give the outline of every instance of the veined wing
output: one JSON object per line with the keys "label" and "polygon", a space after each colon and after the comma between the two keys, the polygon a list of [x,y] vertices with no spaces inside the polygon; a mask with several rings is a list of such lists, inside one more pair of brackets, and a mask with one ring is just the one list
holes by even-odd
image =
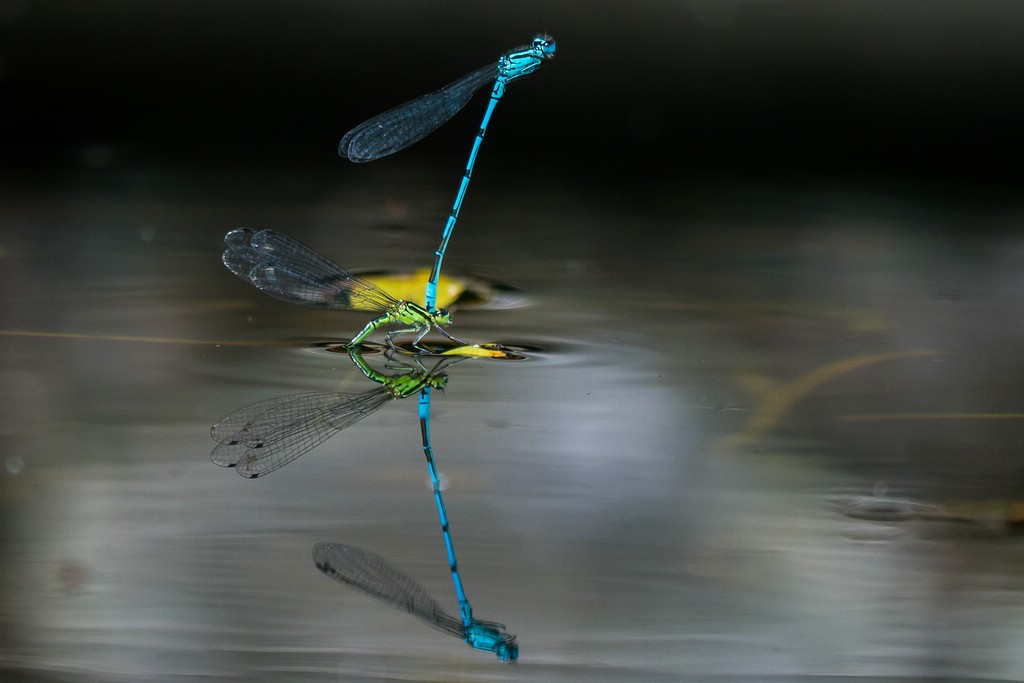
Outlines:
{"label": "veined wing", "polygon": [[446,122],[461,110],[478,89],[489,82],[495,80],[498,74],[498,64],[491,64],[471,72],[442,88],[405,103],[376,116],[350,130],[341,140],[339,146],[339,155],[354,162],[368,162],[395,153],[421,140]]}
{"label": "veined wing", "polygon": [[212,427],[211,436],[220,444],[211,451],[211,460],[221,467],[234,467],[239,474],[248,478],[263,476],[284,466],[325,441],[337,432],[350,426],[392,400],[393,396],[382,387],[360,393],[308,393],[279,397],[252,404],[226,417]]}
{"label": "veined wing", "polygon": [[368,551],[346,545],[331,543],[319,543],[313,549],[313,559],[318,569],[326,575],[340,582],[350,585],[371,596],[417,616],[436,628],[459,638],[465,638],[461,621],[445,612],[426,590],[412,579],[399,571],[382,558]]}
{"label": "veined wing", "polygon": [[298,241],[271,230],[254,231],[248,228],[239,228],[229,232],[225,237],[226,248],[222,258],[225,266],[240,278],[249,282],[265,293],[279,300],[317,308],[346,309],[355,307],[384,313],[399,302],[372,283],[356,276]]}

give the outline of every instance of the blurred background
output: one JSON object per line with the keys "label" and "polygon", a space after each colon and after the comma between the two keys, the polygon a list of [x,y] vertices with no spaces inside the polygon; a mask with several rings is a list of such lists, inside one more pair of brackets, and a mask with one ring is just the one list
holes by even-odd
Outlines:
{"label": "blurred background", "polygon": [[[0,678],[13,681],[266,680],[836,680],[1022,680],[1024,585],[1021,346],[1024,335],[1024,215],[1020,194],[1024,6],[1015,2],[803,2],[711,1],[608,3],[164,2],[0,0],[0,369]],[[363,327],[367,314],[305,311],[268,299],[221,266],[222,236],[233,227],[276,228],[349,268],[406,271],[429,266],[485,105],[482,93],[437,133],[395,156],[359,166],[337,158],[337,140],[355,124],[488,63],[542,31],[557,39],[557,58],[507,91],[494,116],[444,266],[465,288],[452,333],[520,348],[527,360],[460,362],[434,406],[434,440],[465,584],[478,616],[506,623],[523,650],[514,670],[318,574],[309,555],[315,542],[349,543],[382,555],[456,611],[411,401],[392,403],[269,478],[249,482],[210,463],[209,425],[248,403],[296,392],[372,389],[346,356],[328,350]]]}
{"label": "blurred background", "polygon": [[[892,177],[1012,190],[1014,152],[1019,149],[1019,74],[1024,64],[1024,51],[1018,38],[1022,10],[1015,2],[839,3],[719,1],[591,3],[584,9],[524,1],[513,11],[471,3],[269,2],[80,3],[7,0],[3,7],[4,149],[21,177],[41,180],[85,149],[127,155],[128,160],[187,165],[192,171],[232,164],[280,175],[290,165],[348,173],[334,158],[335,140],[350,127],[386,108],[453,80],[540,32],[551,32],[562,46],[549,76],[522,82],[500,110],[511,131],[488,140],[492,181],[509,164],[564,182],[574,178],[602,182],[618,200],[636,200],[635,189],[672,178],[855,178],[876,184]],[[475,111],[405,154],[405,159],[464,155],[465,133],[480,112]]]}

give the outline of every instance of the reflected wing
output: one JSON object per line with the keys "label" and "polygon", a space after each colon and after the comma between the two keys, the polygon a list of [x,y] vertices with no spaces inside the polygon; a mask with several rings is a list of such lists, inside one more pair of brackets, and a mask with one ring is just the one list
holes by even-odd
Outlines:
{"label": "reflected wing", "polygon": [[442,88],[405,103],[376,116],[352,129],[340,140],[339,155],[354,162],[368,162],[395,153],[417,142],[441,126],[461,110],[476,91],[485,84],[496,79],[498,74],[498,64],[491,64],[471,72]]}
{"label": "reflected wing", "polygon": [[313,549],[313,559],[318,569],[331,578],[354,587],[371,596],[417,616],[436,628],[459,638],[465,638],[461,621],[446,613],[421,585],[396,569],[381,557],[362,549],[334,543],[319,543]]}
{"label": "reflected wing", "polygon": [[211,428],[211,436],[220,444],[211,451],[211,460],[221,467],[234,467],[240,475],[250,478],[260,477],[282,467],[325,441],[335,433],[350,426],[378,409],[393,398],[384,388],[379,388],[361,393],[309,393],[278,397],[250,405],[226,417]]}
{"label": "reflected wing", "polygon": [[226,248],[222,258],[225,266],[240,278],[249,282],[265,293],[282,301],[319,308],[342,309],[358,308],[380,312],[386,311],[399,302],[373,284],[350,273],[338,265],[295,240],[270,230],[254,231],[248,228],[239,228],[229,232],[225,237]]}

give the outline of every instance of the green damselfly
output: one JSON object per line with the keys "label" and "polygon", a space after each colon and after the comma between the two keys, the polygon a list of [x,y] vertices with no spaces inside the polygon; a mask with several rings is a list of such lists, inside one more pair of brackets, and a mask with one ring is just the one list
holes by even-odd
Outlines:
{"label": "green damselfly", "polygon": [[450,334],[441,326],[452,323],[452,316],[447,309],[429,310],[411,301],[400,301],[368,281],[353,274],[298,241],[269,229],[255,231],[249,228],[238,228],[227,233],[225,240],[227,247],[222,258],[224,265],[233,273],[270,296],[283,301],[317,308],[370,310],[380,314],[351,339],[349,346],[358,345],[373,332],[385,326],[395,324],[404,326],[386,333],[387,344],[393,347],[392,336],[408,332],[416,333],[412,346],[419,348],[420,342],[432,327],[457,344],[466,344]]}

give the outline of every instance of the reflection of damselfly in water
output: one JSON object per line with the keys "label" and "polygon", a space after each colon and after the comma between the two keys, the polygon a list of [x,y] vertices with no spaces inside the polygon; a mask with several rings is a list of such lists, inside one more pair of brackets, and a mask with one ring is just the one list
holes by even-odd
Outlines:
{"label": "reflection of damselfly in water", "polygon": [[447,357],[437,362],[428,372],[415,356],[410,364],[402,364],[409,370],[403,374],[387,375],[371,368],[363,359],[357,347],[351,347],[348,354],[366,376],[381,386],[359,393],[316,392],[287,395],[255,403],[227,416],[212,427],[211,435],[218,443],[211,453],[211,460],[220,467],[234,467],[240,475],[250,478],[260,477],[280,468],[322,443],[339,431],[352,425],[393,400],[409,397],[428,387],[443,389],[448,379],[442,370],[463,358]]}
{"label": "reflection of damselfly in water", "polygon": [[315,546],[313,554],[315,564],[325,575],[354,587],[374,597],[415,615],[436,628],[461,639],[474,648],[494,652],[501,661],[515,662],[519,654],[515,635],[506,633],[502,624],[469,618],[468,622],[460,620],[445,612],[423,587],[378,556],[362,549],[334,543],[320,543]]}
{"label": "reflection of damselfly in water", "polygon": [[227,247],[223,254],[223,262],[229,270],[267,294],[282,301],[318,308],[370,310],[382,314],[365,326],[350,342],[350,346],[357,345],[373,332],[393,323],[404,327],[386,333],[387,344],[392,345],[392,336],[408,332],[417,333],[412,345],[418,348],[419,343],[432,327],[456,343],[465,344],[452,336],[441,326],[451,324],[452,316],[446,309],[429,310],[411,301],[399,301],[375,285],[353,274],[299,242],[271,230],[254,231],[248,228],[237,228],[224,236]]}

